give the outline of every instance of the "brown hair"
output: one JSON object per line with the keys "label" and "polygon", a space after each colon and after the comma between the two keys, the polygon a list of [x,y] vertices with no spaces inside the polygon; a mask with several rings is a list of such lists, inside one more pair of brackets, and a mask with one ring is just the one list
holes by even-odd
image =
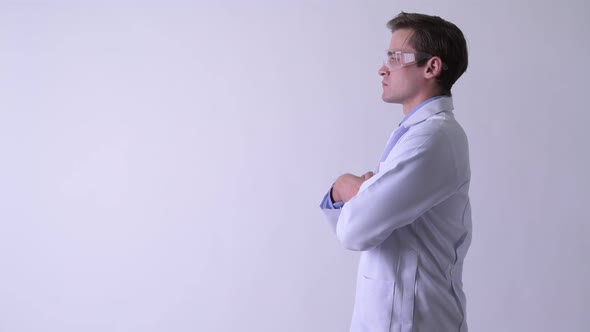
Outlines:
{"label": "brown hair", "polygon": [[[418,52],[423,52],[431,55],[440,57],[442,61],[449,68],[442,70],[437,79],[442,89],[442,93],[450,96],[452,86],[467,69],[468,61],[468,55],[466,41],[462,32],[456,25],[437,16],[432,16],[423,14],[402,12],[387,23],[387,27],[393,32],[399,29],[411,29],[414,33],[408,43]],[[424,66],[428,59],[418,61],[417,66]]]}

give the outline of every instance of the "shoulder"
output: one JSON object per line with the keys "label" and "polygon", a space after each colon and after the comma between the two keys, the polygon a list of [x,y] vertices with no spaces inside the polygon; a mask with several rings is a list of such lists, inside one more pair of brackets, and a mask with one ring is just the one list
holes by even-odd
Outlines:
{"label": "shoulder", "polygon": [[464,130],[456,120],[452,112],[443,112],[431,116],[423,121],[412,126],[400,141],[400,142],[416,148],[440,148],[466,144],[467,140]]}

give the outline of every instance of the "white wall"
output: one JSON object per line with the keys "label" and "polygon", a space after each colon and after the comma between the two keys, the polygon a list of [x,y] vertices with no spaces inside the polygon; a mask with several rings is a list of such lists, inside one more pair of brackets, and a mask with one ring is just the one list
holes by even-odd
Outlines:
{"label": "white wall", "polygon": [[470,66],[454,89],[456,114],[468,133],[471,145],[474,238],[465,266],[464,282],[468,298],[468,321],[471,331],[586,331],[590,325],[587,309],[590,301],[590,214],[586,206],[590,191],[588,134],[589,4],[583,1],[411,1],[231,1],[208,3],[171,1],[129,2],[1,1],[0,15],[0,332],[42,331],[220,331],[346,331],[351,314],[358,253],[346,252],[332,235],[317,205],[336,176],[344,172],[360,173],[373,168],[390,133],[402,116],[400,106],[381,103],[378,68],[390,35],[384,24],[401,10],[437,14],[459,25],[469,42]]}

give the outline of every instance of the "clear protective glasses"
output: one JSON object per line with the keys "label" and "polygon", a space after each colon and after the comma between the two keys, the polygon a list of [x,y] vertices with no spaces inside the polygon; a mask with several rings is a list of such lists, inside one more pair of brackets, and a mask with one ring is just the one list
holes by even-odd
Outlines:
{"label": "clear protective glasses", "polygon": [[[412,52],[397,50],[386,50],[386,56],[384,62],[384,66],[390,71],[398,70],[404,67],[409,66],[418,62],[422,60],[431,58],[433,55],[427,53],[421,52]],[[443,63],[443,70],[448,69],[447,65]]]}

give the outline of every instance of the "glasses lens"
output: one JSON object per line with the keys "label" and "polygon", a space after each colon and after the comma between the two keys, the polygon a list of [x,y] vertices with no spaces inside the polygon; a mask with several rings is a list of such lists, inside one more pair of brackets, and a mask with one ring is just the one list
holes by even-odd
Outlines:
{"label": "glasses lens", "polygon": [[386,57],[385,60],[385,64],[390,70],[395,69],[401,67],[401,52],[387,51]]}
{"label": "glasses lens", "polygon": [[[400,51],[388,50],[386,54],[386,58],[384,62],[385,66],[390,70],[395,70],[405,66],[410,65],[419,61],[432,57],[432,55],[426,53],[418,52],[406,52]],[[443,69],[447,69],[446,65],[444,65]]]}

